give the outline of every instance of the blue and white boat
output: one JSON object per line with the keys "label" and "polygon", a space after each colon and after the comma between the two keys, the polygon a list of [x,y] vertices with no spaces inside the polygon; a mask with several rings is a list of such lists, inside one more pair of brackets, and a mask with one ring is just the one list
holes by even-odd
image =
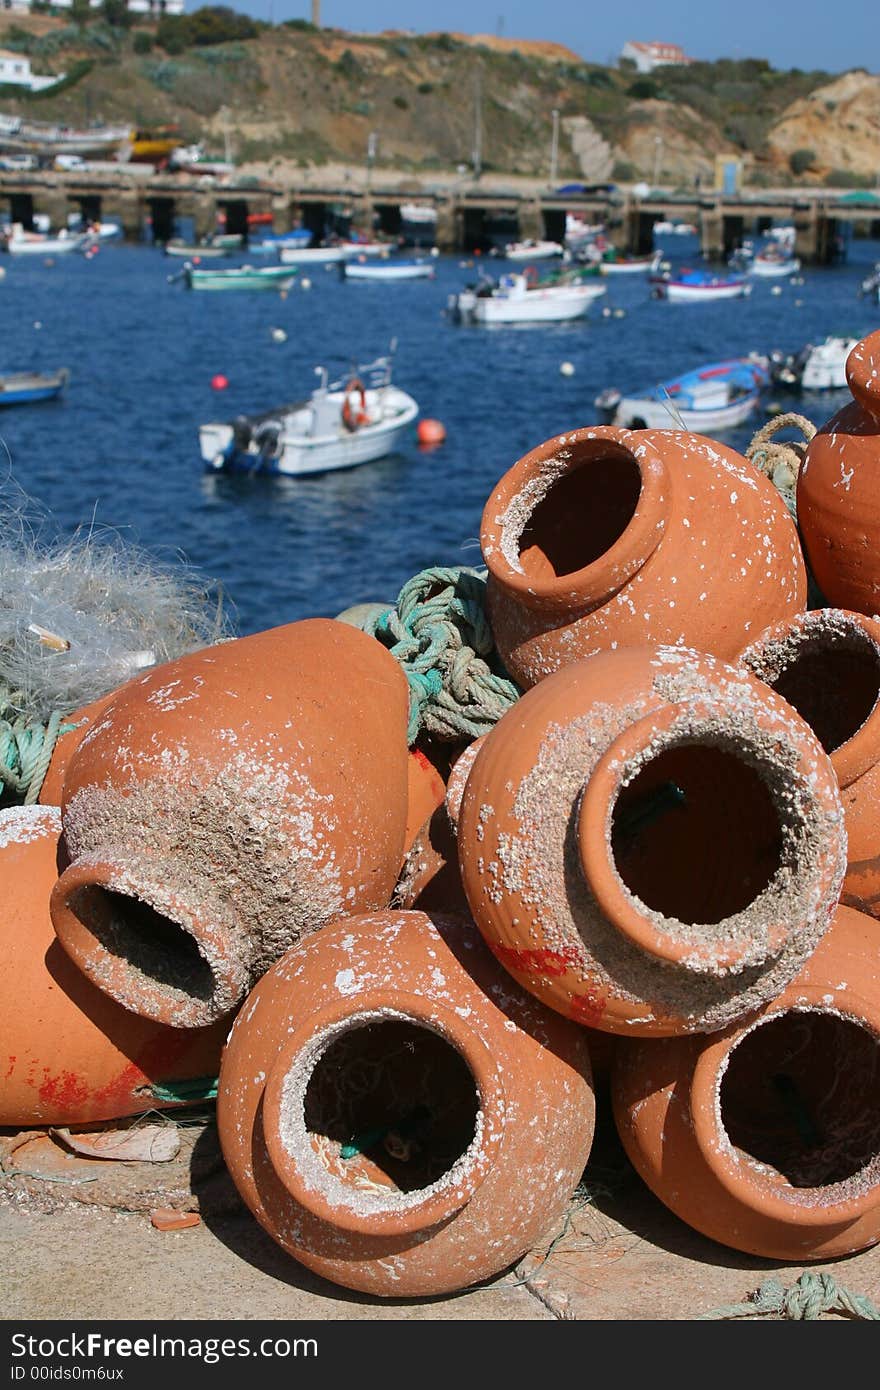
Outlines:
{"label": "blue and white boat", "polygon": [[753,353],[748,356],[706,364],[661,383],[626,396],[614,388],[609,388],[596,397],[594,404],[604,423],[631,429],[651,428],[670,429],[679,428],[698,433],[719,432],[742,424],[757,408],[762,390],[770,384],[768,358]]}
{"label": "blue and white boat", "polygon": [[309,246],[312,239],[312,232],[306,228],[296,228],[285,233],[273,234],[265,234],[258,242],[251,242],[248,249],[251,254],[275,256],[284,248],[300,250]]}
{"label": "blue and white boat", "polygon": [[683,269],[676,273],[669,271],[649,277],[652,297],[666,299],[672,302],[705,302],[716,299],[726,299],[748,295],[752,288],[746,276],[738,274],[718,275],[710,271],[701,269]]}
{"label": "blue and white boat", "polygon": [[54,399],[61,395],[66,386],[70,376],[69,369],[63,368],[54,373],[46,374],[26,371],[0,375],[0,407],[34,403]]}

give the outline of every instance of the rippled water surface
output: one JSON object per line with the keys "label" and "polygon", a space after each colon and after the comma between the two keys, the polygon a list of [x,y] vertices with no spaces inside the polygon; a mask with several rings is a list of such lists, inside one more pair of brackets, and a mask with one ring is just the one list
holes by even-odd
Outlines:
{"label": "rippled water surface", "polygon": [[[448,297],[474,278],[474,266],[458,257],[437,257],[434,280],[345,283],[334,268],[312,267],[284,300],[275,293],[195,293],[167,280],[180,266],[149,246],[108,245],[95,258],[3,258],[1,370],[71,368],[71,382],[62,401],[0,412],[7,494],[21,490],[66,533],[93,520],[164,554],[180,552],[206,576],[222,582],[243,633],[306,616],[331,615],[361,600],[392,601],[407,578],[427,565],[480,564],[478,537],[482,508],[494,484],[521,454],[556,433],[597,421],[593,398],[608,385],[634,391],[716,358],[777,348],[788,353],[831,332],[861,335],[880,326],[880,309],[857,297],[860,280],[880,254],[879,243],[854,241],[846,265],[804,271],[802,285],[756,281],[748,299],[682,306],[652,299],[642,275],[613,277],[585,319],[569,324],[488,328],[457,326],[444,313]],[[306,479],[228,478],[204,472],[196,436],[200,423],[264,409],[309,393],[319,363],[336,375],[385,351],[396,336],[395,381],[446,427],[447,441],[429,453],[418,448],[415,429],[399,455],[350,470]],[[822,424],[849,396],[845,393],[767,397]],[[724,440],[743,450],[763,415]],[[218,372],[229,378],[228,390],[213,391],[210,380]]]}

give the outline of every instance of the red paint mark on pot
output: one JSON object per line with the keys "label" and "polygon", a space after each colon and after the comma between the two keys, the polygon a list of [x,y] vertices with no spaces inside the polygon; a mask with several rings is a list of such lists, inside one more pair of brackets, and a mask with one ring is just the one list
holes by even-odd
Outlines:
{"label": "red paint mark on pot", "polygon": [[526,973],[550,976],[562,975],[577,962],[578,954],[574,948],[560,952],[547,948],[533,949],[519,948],[495,944],[492,948],[499,960],[508,968]]}

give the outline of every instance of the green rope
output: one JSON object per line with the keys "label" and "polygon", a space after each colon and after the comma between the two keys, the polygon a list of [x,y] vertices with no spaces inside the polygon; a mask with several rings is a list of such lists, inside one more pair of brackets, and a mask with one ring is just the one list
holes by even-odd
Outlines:
{"label": "green rope", "polygon": [[16,800],[28,805],[36,803],[58,739],[62,735],[76,728],[76,724],[64,722],[66,716],[59,711],[53,712],[45,724],[17,712],[9,692],[0,691],[0,795],[5,787]]}
{"label": "green rope", "polygon": [[880,1320],[880,1310],[868,1298],[838,1286],[831,1276],[823,1272],[814,1273],[804,1272],[793,1286],[787,1289],[775,1278],[768,1279],[749,1295],[744,1303],[718,1308],[700,1318],[728,1319],[773,1314],[783,1318],[809,1320],[818,1319],[823,1313],[838,1312],[861,1320]]}
{"label": "green rope", "polygon": [[440,741],[472,740],[489,730],[520,697],[520,689],[509,679],[498,657],[485,606],[486,581],[484,574],[467,567],[436,567],[421,571],[403,586],[393,607],[369,615],[363,629],[385,644],[403,668],[409,684],[410,702],[408,741],[411,746],[422,730]]}
{"label": "green rope", "polygon": [[218,1076],[206,1076],[181,1080],[170,1080],[160,1083],[154,1083],[150,1088],[152,1096],[159,1101],[171,1103],[178,1102],[183,1103],[206,1100],[216,1099],[218,1094]]}

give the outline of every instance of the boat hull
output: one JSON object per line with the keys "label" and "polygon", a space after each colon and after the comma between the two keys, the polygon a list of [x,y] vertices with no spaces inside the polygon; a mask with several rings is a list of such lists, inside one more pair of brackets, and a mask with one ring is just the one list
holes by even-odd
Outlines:
{"label": "boat hull", "polygon": [[0,378],[0,407],[29,404],[56,399],[62,394],[69,378],[69,372],[65,369],[53,375],[42,376],[30,373],[11,374]]}
{"label": "boat hull", "polygon": [[343,247],[298,247],[281,246],[279,253],[279,259],[283,265],[301,265],[335,263],[346,261],[358,253],[354,249]]}
{"label": "boat hull", "polygon": [[749,268],[749,273],[754,276],[763,277],[780,277],[796,273],[800,270],[801,264],[800,259],[793,259],[789,261],[763,261],[757,256],[752,262]]}
{"label": "boat hull", "polygon": [[622,398],[609,423],[625,428],[682,429],[703,435],[731,429],[741,424],[753,414],[759,402],[759,396],[757,392],[724,407],[695,410],[676,405],[673,399],[669,409],[663,402],[640,398]]}
{"label": "boat hull", "polygon": [[502,294],[484,297],[476,295],[459,295],[458,312],[463,321],[484,324],[537,323],[569,321],[585,315],[591,302],[605,293],[605,287],[590,285],[528,290],[525,294],[515,294],[507,297]]}
{"label": "boat hull", "polygon": [[434,278],[434,267],[430,264],[411,264],[375,263],[361,264],[347,260],[344,266],[344,274],[346,279],[386,281]]}
{"label": "boat hull", "polygon": [[306,476],[347,469],[385,457],[398,449],[419,412],[414,398],[390,385],[377,392],[367,391],[367,403],[380,418],[351,431],[339,423],[319,435],[308,436],[282,416],[275,457],[261,453],[255,441],[244,446],[237,443],[232,425],[211,423],[201,426],[199,433],[200,453],[208,471],[251,475]]}
{"label": "boat hull", "polygon": [[653,289],[657,297],[673,302],[695,303],[721,299],[729,299],[745,296],[748,292],[748,286],[743,284],[729,285],[689,285],[670,282],[656,284]]}
{"label": "boat hull", "polygon": [[203,291],[266,290],[286,291],[293,285],[296,272],[292,269],[286,273],[274,273],[270,271],[245,271],[241,270],[215,271],[207,270],[203,271],[187,268],[185,272],[185,281],[189,289]]}

